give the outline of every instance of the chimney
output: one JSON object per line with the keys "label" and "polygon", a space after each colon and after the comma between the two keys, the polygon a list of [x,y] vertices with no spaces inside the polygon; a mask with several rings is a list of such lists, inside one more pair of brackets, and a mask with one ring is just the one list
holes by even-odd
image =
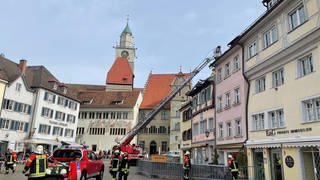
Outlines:
{"label": "chimney", "polygon": [[27,66],[27,60],[21,59],[19,65],[19,66],[21,70],[22,75],[25,75]]}

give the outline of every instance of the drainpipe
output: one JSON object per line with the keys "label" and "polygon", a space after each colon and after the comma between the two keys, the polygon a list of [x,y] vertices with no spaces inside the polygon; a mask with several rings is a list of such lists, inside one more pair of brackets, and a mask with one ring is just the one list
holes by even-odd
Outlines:
{"label": "drainpipe", "polygon": [[34,126],[35,117],[36,115],[35,111],[38,103],[37,104],[38,94],[39,92],[36,88],[35,92],[36,96],[35,98],[34,107],[32,113],[32,117],[30,123],[29,137],[30,141],[33,136],[35,132],[36,131],[32,129],[36,128]]}

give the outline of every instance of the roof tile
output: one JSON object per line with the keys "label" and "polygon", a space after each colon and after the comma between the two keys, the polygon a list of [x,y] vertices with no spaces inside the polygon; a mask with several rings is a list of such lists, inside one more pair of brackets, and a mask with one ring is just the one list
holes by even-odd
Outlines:
{"label": "roof tile", "polygon": [[134,76],[130,66],[127,58],[123,58],[119,57],[120,58],[117,58],[107,74],[106,83],[107,84],[115,84],[132,85],[133,83],[133,78]]}

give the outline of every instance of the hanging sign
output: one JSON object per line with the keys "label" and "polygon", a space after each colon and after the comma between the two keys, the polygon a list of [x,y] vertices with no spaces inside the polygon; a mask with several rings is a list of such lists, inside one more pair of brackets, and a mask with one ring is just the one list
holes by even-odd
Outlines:
{"label": "hanging sign", "polygon": [[290,156],[286,156],[285,159],[285,164],[290,168],[292,168],[294,165],[294,159]]}

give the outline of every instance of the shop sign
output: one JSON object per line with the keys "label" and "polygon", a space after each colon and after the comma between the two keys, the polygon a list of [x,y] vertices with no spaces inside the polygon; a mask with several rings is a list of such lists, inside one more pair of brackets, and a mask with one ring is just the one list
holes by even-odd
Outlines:
{"label": "shop sign", "polygon": [[266,130],[266,136],[273,136],[278,135],[287,134],[302,133],[312,131],[312,128],[310,127],[306,128],[300,128],[288,130],[283,130],[275,131],[274,129]]}
{"label": "shop sign", "polygon": [[288,167],[291,168],[294,166],[294,159],[290,156],[286,156],[285,158],[285,162]]}

